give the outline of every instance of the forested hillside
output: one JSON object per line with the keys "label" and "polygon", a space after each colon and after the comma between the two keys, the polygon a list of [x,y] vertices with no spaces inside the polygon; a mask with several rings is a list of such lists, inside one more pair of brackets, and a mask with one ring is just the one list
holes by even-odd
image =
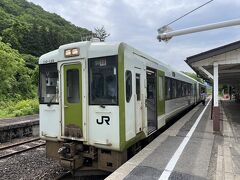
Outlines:
{"label": "forested hillside", "polygon": [[4,117],[25,115],[35,113],[38,111],[37,95],[38,71],[37,61],[39,56],[45,53],[58,48],[60,45],[81,40],[82,35],[92,33],[86,29],[78,27],[65,20],[56,14],[53,14],[45,11],[39,6],[24,0],[0,0],[0,118]]}
{"label": "forested hillside", "polygon": [[10,43],[14,49],[18,49],[20,53],[31,54],[35,56],[39,56],[43,54],[59,47],[59,45],[64,44],[71,42],[79,41],[82,35],[90,33],[87,29],[84,29],[76,26],[65,20],[56,14],[49,13],[43,10],[41,7],[23,0],[0,0],[0,34],[3,42]]}

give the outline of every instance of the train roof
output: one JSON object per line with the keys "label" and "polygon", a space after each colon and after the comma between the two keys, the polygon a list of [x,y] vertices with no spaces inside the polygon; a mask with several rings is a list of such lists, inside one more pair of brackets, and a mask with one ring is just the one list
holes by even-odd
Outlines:
{"label": "train roof", "polygon": [[[191,80],[200,83],[194,79],[177,70],[169,65],[162,62],[138,50],[123,42],[96,42],[85,41],[81,42],[78,42],[67,44],[61,46],[56,50],[50,52],[43,55],[39,58],[39,64],[53,63],[54,62],[65,61],[77,59],[82,58],[87,58],[85,57],[91,58],[105,56],[117,55],[119,50],[120,45],[130,49],[134,52],[134,53],[147,59],[153,63],[161,67],[166,71],[172,72],[173,71],[182,77],[182,78]],[[66,49],[70,49],[73,48],[79,48],[80,50],[80,55],[76,57],[74,57],[68,58],[64,57],[64,52]]]}
{"label": "train roof", "polygon": [[39,58],[39,64],[45,64],[50,62],[48,61],[53,61],[55,62],[71,60],[76,59],[76,58],[77,57],[72,57],[68,58],[64,57],[64,52],[66,49],[79,48],[80,50],[80,54],[77,58],[87,58],[85,57],[92,58],[102,56],[104,56],[117,55],[119,46],[122,43],[114,43],[96,42],[84,41],[82,42],[78,42],[67,44],[61,46],[56,50],[49,52],[43,55]]}

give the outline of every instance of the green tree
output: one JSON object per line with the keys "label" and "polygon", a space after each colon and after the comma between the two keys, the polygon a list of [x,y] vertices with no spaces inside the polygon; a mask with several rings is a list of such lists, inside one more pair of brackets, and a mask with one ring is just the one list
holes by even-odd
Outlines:
{"label": "green tree", "polygon": [[198,77],[196,73],[186,72],[181,71],[183,72],[183,73],[192,78],[202,83],[204,83],[204,80],[202,78]]}
{"label": "green tree", "polygon": [[8,45],[2,42],[0,42],[0,55],[1,53],[0,60],[0,101],[8,99],[8,100],[12,100],[28,98],[32,98],[36,95],[35,90],[36,92],[36,87],[32,82],[31,76],[32,76],[34,71],[31,70],[25,66],[25,62],[22,57],[18,52],[18,51],[13,49]]}

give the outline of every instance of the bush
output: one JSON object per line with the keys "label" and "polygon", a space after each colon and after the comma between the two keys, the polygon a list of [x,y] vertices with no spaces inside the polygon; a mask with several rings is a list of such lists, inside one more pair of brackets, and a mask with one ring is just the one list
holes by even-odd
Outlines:
{"label": "bush", "polygon": [[4,103],[6,102],[0,102],[0,118],[13,117],[29,115],[36,114],[39,112],[39,107],[38,100],[36,99],[26,99],[28,100],[23,100],[16,102],[10,102]]}

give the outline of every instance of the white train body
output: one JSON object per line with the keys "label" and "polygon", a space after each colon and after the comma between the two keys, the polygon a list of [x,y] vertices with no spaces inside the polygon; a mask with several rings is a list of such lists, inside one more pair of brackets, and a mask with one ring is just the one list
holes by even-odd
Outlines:
{"label": "white train body", "polygon": [[[166,65],[157,60],[150,57],[124,43],[101,43],[79,42],[61,46],[59,49],[46,54],[40,57],[39,61],[40,69],[40,84],[39,88],[40,100],[40,136],[47,141],[47,155],[53,157],[60,158],[63,165],[67,166],[73,169],[82,168],[86,162],[91,161],[91,167],[102,170],[112,171],[122,164],[126,159],[126,153],[129,148],[141,140],[147,137],[165,125],[168,120],[190,106],[200,101],[200,88],[205,88],[202,84]],[[64,143],[70,143],[70,150],[76,152],[68,156],[64,155],[58,155],[59,149],[64,146]],[[80,143],[81,147],[76,148]]]}

